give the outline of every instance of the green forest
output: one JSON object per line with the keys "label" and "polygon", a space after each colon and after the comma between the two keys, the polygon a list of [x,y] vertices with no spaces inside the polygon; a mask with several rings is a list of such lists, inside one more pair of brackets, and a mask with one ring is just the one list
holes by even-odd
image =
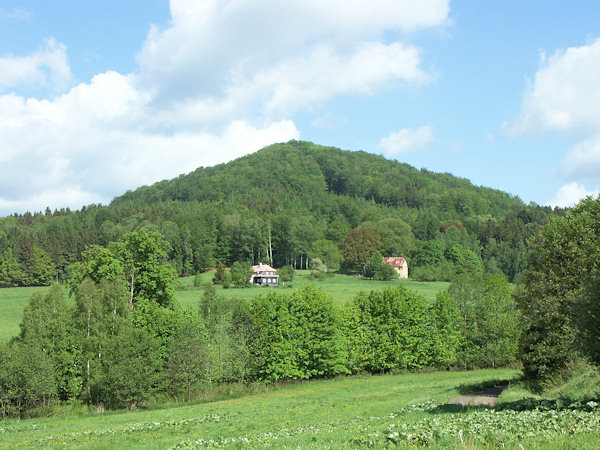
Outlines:
{"label": "green forest", "polygon": [[108,206],[90,204],[78,211],[60,210],[18,214],[0,219],[0,286],[27,286],[48,285],[52,280],[67,281],[69,265],[81,261],[83,252],[91,245],[105,247],[111,242],[119,241],[124,234],[145,227],[161,233],[169,244],[168,259],[178,276],[192,275],[220,264],[229,267],[236,261],[267,262],[277,268],[290,265],[298,269],[308,268],[311,260],[320,259],[329,270],[360,271],[375,250],[386,256],[402,256],[408,260],[411,279],[450,281],[459,273],[500,273],[513,282],[524,269],[527,241],[554,216],[565,212],[535,205],[526,205],[519,199],[497,190],[474,186],[467,180],[414,168],[408,165],[363,152],[350,152],[297,141],[271,146],[229,163],[196,170],[189,174],[141,188],[114,199]]}
{"label": "green forest", "polygon": [[[25,308],[19,335],[0,347],[0,415],[5,418],[50,414],[57,405],[94,405],[112,409],[141,407],[153,399],[192,401],[209,387],[331,378],[343,375],[510,367],[522,370],[524,386],[539,393],[584,373],[593,385],[577,401],[597,400],[600,357],[597,330],[600,257],[600,199],[587,198],[568,211],[523,204],[518,198],[444,174],[435,174],[361,152],[348,152],[294,141],[272,146],[238,160],[128,192],[107,206],[93,205],[76,212],[60,211],[9,216],[1,220],[2,258],[0,276],[4,286],[52,285],[48,290],[33,293]],[[367,284],[387,281],[382,256],[405,256],[412,279],[451,281],[432,301],[400,285],[362,291],[339,303],[318,287],[334,271],[361,276]],[[247,286],[249,265],[260,260],[274,264],[289,284],[297,269],[309,269],[314,283],[297,288],[256,288],[258,294],[248,299],[221,295],[222,289]],[[203,292],[195,304],[182,307],[174,298],[181,275],[194,275]],[[211,271],[212,283],[205,283],[207,270]]]}

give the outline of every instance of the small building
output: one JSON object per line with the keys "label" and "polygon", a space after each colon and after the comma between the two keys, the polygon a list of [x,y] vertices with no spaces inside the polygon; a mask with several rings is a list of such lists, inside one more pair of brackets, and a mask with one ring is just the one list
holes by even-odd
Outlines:
{"label": "small building", "polygon": [[279,277],[276,270],[268,265],[267,264],[259,263],[259,265],[252,266],[253,270],[253,273],[250,279],[251,283],[260,285],[269,286],[274,286],[278,285],[278,281]]}
{"label": "small building", "polygon": [[398,274],[398,277],[402,279],[408,279],[408,265],[406,260],[402,257],[384,257],[384,262],[392,266]]}

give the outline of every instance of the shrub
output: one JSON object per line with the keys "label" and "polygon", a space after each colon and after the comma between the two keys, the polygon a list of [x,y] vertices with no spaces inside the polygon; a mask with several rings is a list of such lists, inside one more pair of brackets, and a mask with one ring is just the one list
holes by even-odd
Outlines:
{"label": "shrub", "polygon": [[394,268],[389,264],[384,263],[377,272],[375,276],[375,279],[382,281],[389,281],[398,278],[398,274]]}

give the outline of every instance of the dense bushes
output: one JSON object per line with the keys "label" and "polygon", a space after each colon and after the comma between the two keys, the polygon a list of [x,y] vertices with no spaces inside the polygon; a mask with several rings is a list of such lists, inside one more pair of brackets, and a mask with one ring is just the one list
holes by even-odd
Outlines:
{"label": "dense bushes", "polygon": [[[19,337],[0,349],[0,406],[3,416],[20,416],[29,410],[58,402],[100,404],[112,408],[141,406],[157,395],[190,401],[212,384],[251,381],[303,380],[352,373],[378,373],[434,367],[448,368],[458,363],[477,360],[480,367],[511,362],[501,351],[511,338],[496,322],[503,313],[502,296],[506,294],[505,284],[493,278],[483,284],[480,315],[474,315],[472,327],[464,327],[463,315],[472,312],[460,296],[464,290],[459,284],[453,288],[458,304],[445,292],[440,293],[432,306],[424,298],[402,287],[362,293],[340,308],[316,286],[310,285],[286,294],[274,289],[249,301],[221,298],[211,284],[206,284],[196,307],[163,306],[153,300],[139,299],[131,311],[127,291],[119,280],[95,282],[87,278],[75,289],[75,305],[68,304],[60,286],[55,285],[45,295],[34,294],[27,305]],[[478,329],[480,334],[473,335],[472,328]]]}
{"label": "dense bushes", "polygon": [[254,377],[274,381],[281,379],[303,379],[333,375],[346,372],[339,322],[332,299],[313,286],[309,286],[296,291],[290,296],[272,292],[265,296],[257,297],[251,302],[250,309],[254,334],[250,347],[252,358]]}

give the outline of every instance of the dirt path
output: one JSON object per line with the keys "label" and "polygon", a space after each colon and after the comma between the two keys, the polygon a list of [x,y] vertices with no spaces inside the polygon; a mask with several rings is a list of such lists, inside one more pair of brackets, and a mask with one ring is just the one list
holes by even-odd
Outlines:
{"label": "dirt path", "polygon": [[494,406],[496,401],[498,397],[507,386],[498,386],[496,387],[459,396],[451,400],[450,403],[453,404],[465,406]]}

